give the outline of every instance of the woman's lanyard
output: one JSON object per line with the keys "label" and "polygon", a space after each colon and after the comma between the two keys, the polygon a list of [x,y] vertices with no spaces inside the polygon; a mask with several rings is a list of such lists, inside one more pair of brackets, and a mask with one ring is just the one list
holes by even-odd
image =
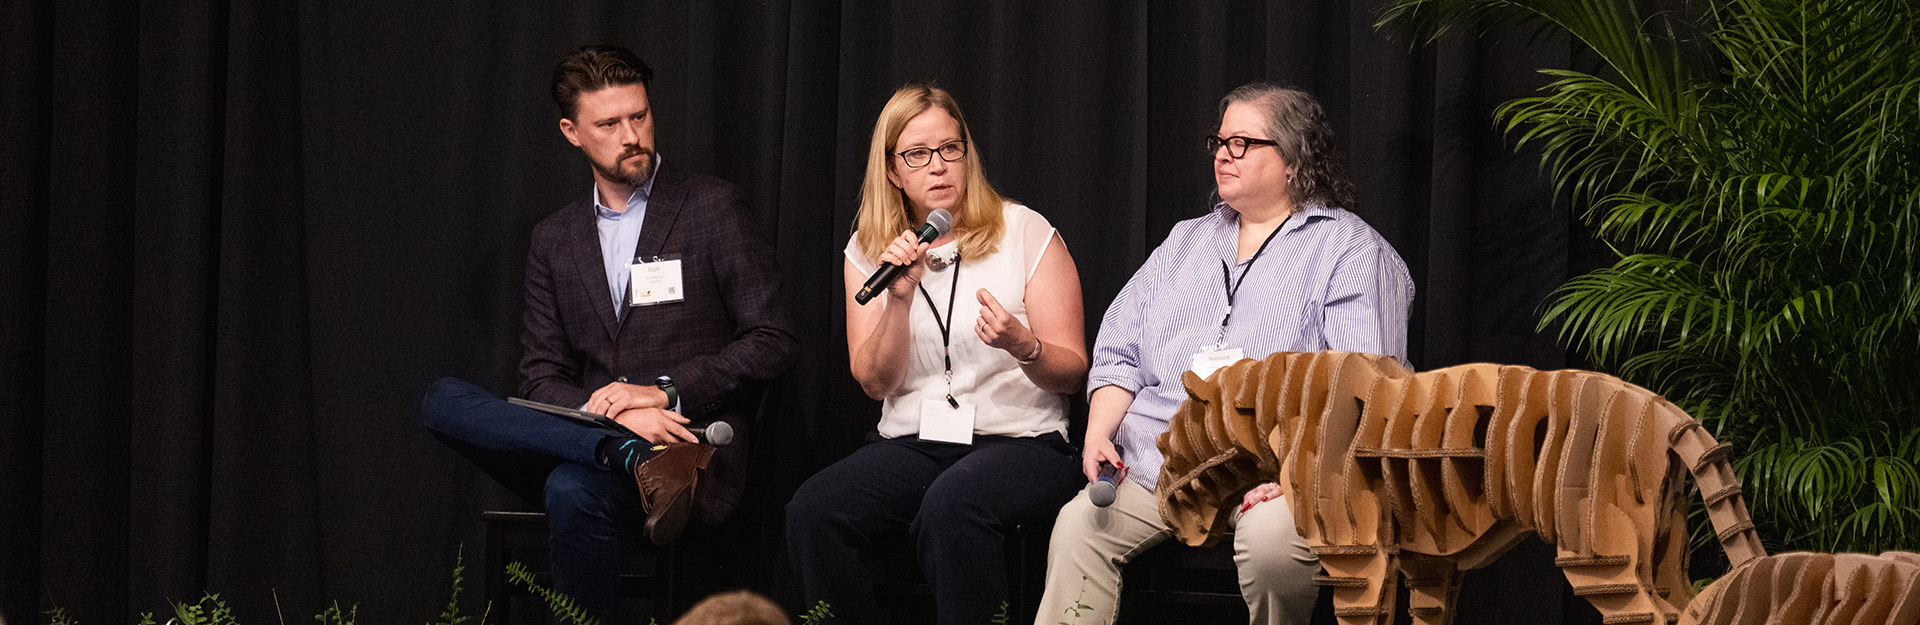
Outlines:
{"label": "woman's lanyard", "polygon": [[1239,288],[1243,284],[1253,265],[1262,255],[1276,235],[1284,228],[1287,221],[1283,220],[1282,224],[1274,229],[1265,239],[1254,255],[1249,258],[1238,281],[1233,280],[1228,266],[1225,260],[1221,260],[1227,305],[1214,348],[1217,350],[1225,347],[1224,339],[1233,310],[1233,305]]}
{"label": "woman's lanyard", "polygon": [[948,388],[946,399],[951,407],[958,409],[959,404],[952,394],[952,386],[953,372],[950,353],[950,332],[952,325],[955,299],[961,262],[961,257],[957,253],[952,264],[953,270],[949,301],[949,314],[944,321],[932,298],[922,284],[918,286],[934,316],[936,324],[941,333],[943,344],[943,355],[945,366],[945,377]]}

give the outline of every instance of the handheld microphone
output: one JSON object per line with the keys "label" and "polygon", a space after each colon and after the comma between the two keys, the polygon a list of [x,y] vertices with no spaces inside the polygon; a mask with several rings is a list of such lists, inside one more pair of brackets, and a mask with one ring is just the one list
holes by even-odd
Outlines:
{"label": "handheld microphone", "polygon": [[[860,291],[854,296],[857,304],[864,305],[881,291],[903,271],[903,267],[889,263],[883,263],[880,267],[866,282]],[[925,224],[918,231],[920,243],[928,243],[949,231],[952,226],[952,217],[949,211],[938,208],[930,213]]]}
{"label": "handheld microphone", "polygon": [[731,425],[724,421],[714,421],[705,426],[687,429],[701,442],[719,447],[728,445],[734,440],[735,432]]}
{"label": "handheld microphone", "polygon": [[1095,506],[1104,508],[1109,506],[1115,501],[1117,493],[1117,476],[1120,470],[1108,461],[1102,460],[1097,469],[1097,479],[1089,486],[1089,499]]}

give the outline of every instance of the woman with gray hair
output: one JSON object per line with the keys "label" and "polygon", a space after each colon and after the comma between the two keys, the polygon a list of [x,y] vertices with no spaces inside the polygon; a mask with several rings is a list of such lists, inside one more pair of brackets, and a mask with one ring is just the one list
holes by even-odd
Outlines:
{"label": "woman with gray hair", "polygon": [[[1113,622],[1118,603],[1122,564],[1171,535],[1158,512],[1154,491],[1163,461],[1155,443],[1186,396],[1180,377],[1189,369],[1205,378],[1221,366],[1282,351],[1342,350],[1390,355],[1406,363],[1406,324],[1415,290],[1406,268],[1391,246],[1353,212],[1353,188],[1337,155],[1331,127],[1320,105],[1308,93],[1256,82],[1236,89],[1221,100],[1219,130],[1205,139],[1212,158],[1218,201],[1206,215],[1179,223],[1123,288],[1103,318],[1089,371],[1090,410],[1081,468],[1095,482],[1103,462],[1120,469],[1115,489],[1097,505],[1087,489],[1060,510],[1050,544],[1047,584],[1036,622],[1098,625]],[[1295,530],[1289,503],[1274,483],[1252,489],[1233,517],[1235,564],[1253,624],[1306,623],[1311,616],[1317,561]]]}

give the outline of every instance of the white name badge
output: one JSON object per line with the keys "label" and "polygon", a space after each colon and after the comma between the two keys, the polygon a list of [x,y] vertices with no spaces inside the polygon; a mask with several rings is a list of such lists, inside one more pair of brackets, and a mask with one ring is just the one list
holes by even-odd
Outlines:
{"label": "white name badge", "polygon": [[637,262],[630,265],[629,294],[629,306],[644,306],[682,301],[684,297],[680,259],[667,259],[648,262]]}
{"label": "white name badge", "polygon": [[1204,379],[1209,377],[1216,371],[1244,359],[1243,350],[1239,348],[1209,350],[1196,353],[1192,358],[1192,365],[1191,369],[1195,374]]}
{"label": "white name badge", "polygon": [[962,404],[957,408],[949,404],[944,398],[923,399],[921,405],[919,435],[921,440],[966,444],[971,445],[975,421],[975,407],[967,404]]}

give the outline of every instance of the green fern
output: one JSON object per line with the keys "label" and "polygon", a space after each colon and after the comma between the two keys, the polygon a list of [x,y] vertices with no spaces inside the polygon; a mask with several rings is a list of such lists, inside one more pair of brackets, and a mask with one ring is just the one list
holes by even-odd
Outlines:
{"label": "green fern", "polygon": [[828,604],[824,601],[819,601],[806,612],[800,616],[800,625],[817,625],[825,620],[835,618],[836,615],[831,611]]}
{"label": "green fern", "polygon": [[199,604],[175,604],[175,619],[182,625],[203,625],[207,623],[204,610]]}
{"label": "green fern", "polygon": [[[173,603],[173,617],[168,622],[182,625],[238,625],[229,607],[219,594],[207,593],[196,603]],[[464,550],[456,555],[456,563],[453,569],[452,597],[437,621],[429,625],[459,625],[476,619],[472,616],[459,615],[459,597],[464,588]],[[344,613],[336,601],[326,610],[314,617],[320,625],[354,625],[357,620],[357,603]],[[77,621],[66,608],[55,607],[43,613],[48,617],[48,625],[78,625]],[[155,612],[140,613],[137,625],[157,625]],[[474,625],[484,625],[491,610],[490,602]],[[587,625],[593,622],[574,618],[575,625]],[[537,594],[543,592],[558,595],[534,586]],[[275,594],[275,604],[277,609],[279,599]]]}
{"label": "green fern", "polygon": [[200,601],[193,604],[173,604],[173,615],[180,618],[180,625],[238,625],[231,608],[227,608],[227,601],[214,592],[209,592],[200,597]]}
{"label": "green fern", "polygon": [[348,611],[342,612],[336,600],[328,608],[314,617],[320,625],[355,625],[357,618],[357,604],[353,605]]}
{"label": "green fern", "polygon": [[73,618],[65,608],[55,607],[43,613],[49,617],[49,625],[78,625],[77,621]]}
{"label": "green fern", "polygon": [[506,570],[510,581],[523,587],[533,594],[542,598],[552,612],[573,625],[599,625],[600,621],[581,608],[574,599],[556,591],[543,587],[536,582],[532,573],[527,570],[525,566],[518,562],[512,562],[507,565]]}
{"label": "green fern", "polygon": [[[1068,613],[1072,614],[1074,622],[1079,622],[1084,616],[1083,612],[1092,611],[1092,606],[1085,604],[1082,598],[1091,579],[1084,575],[1082,577],[1082,584],[1073,601],[1073,605],[1064,610],[1063,615]],[[1057,625],[1074,625],[1064,620],[1057,622]]]}
{"label": "green fern", "polygon": [[175,616],[182,625],[237,625],[230,608],[218,594],[207,593],[197,602],[192,604],[180,603],[175,604]]}
{"label": "green fern", "polygon": [[[463,545],[457,552],[455,565],[452,572],[452,589],[450,598],[439,619],[430,625],[461,625],[475,617],[460,615],[459,601],[464,581],[464,550]],[[485,625],[485,616],[490,612],[491,604],[489,601],[477,625]]]}

